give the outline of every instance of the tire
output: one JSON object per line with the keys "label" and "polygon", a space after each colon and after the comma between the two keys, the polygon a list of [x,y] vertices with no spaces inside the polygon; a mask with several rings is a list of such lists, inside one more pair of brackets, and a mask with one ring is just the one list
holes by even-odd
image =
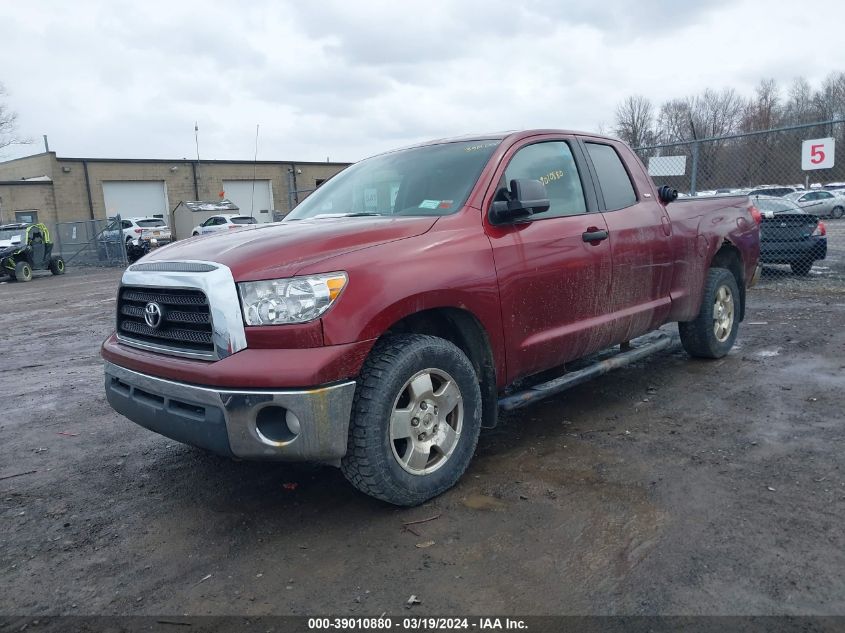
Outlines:
{"label": "tire", "polygon": [[412,506],[420,504],[450,489],[464,473],[475,451],[481,426],[482,400],[477,376],[470,361],[460,349],[444,339],[427,335],[407,334],[387,337],[377,343],[364,364],[357,382],[349,431],[347,453],[341,462],[342,472],[349,482],[361,492],[395,505]]}
{"label": "tire", "polygon": [[22,282],[26,282],[31,281],[32,277],[32,270],[30,266],[27,262],[18,262],[15,267],[15,275],[16,280]]}
{"label": "tire", "polygon": [[813,260],[807,259],[803,259],[798,261],[790,263],[790,267],[793,273],[794,274],[800,276],[807,276],[812,268],[813,264]]}
{"label": "tire", "polygon": [[61,275],[65,273],[65,264],[64,260],[60,257],[53,257],[50,262],[49,267],[50,272],[54,275]]}
{"label": "tire", "polygon": [[839,219],[843,217],[844,214],[845,216],[845,211],[842,206],[838,206],[834,208],[833,208],[831,212],[831,217],[835,219]]}
{"label": "tire", "polygon": [[[710,268],[706,277],[703,298],[699,314],[694,320],[678,324],[682,345],[691,357],[717,359],[726,355],[732,348],[737,335],[741,310],[741,298],[735,277],[729,270],[722,268]],[[717,313],[717,301],[723,310],[721,318]]]}
{"label": "tire", "polygon": [[198,236],[199,234],[198,232],[194,231],[192,234],[192,236]]}

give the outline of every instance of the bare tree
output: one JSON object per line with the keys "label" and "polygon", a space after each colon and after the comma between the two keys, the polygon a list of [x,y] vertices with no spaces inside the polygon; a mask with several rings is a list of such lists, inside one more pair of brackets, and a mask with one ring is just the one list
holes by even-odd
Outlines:
{"label": "bare tree", "polygon": [[673,99],[662,104],[657,119],[658,134],[660,142],[669,143],[687,140],[695,137],[692,127],[692,118],[690,104],[688,99]]}
{"label": "bare tree", "polygon": [[813,107],[813,91],[808,81],[803,77],[797,77],[790,86],[784,114],[785,122],[789,124],[802,124],[812,122],[816,117]]}
{"label": "bare tree", "polygon": [[18,136],[17,131],[17,113],[10,109],[3,100],[8,95],[2,83],[0,83],[0,150],[11,145],[24,144],[32,142],[28,139]]}
{"label": "bare tree", "polygon": [[[629,97],[618,105],[616,112],[616,130],[618,135],[632,145],[665,145],[640,153],[642,159],[663,155],[686,155],[689,165],[695,163],[696,189],[732,186],[748,186],[765,182],[797,182],[804,177],[803,172],[785,164],[786,156],[796,156],[802,140],[828,135],[837,137],[845,146],[845,124],[832,124],[770,134],[742,134],[845,118],[845,72],[831,72],[816,89],[803,77],[795,78],[784,95],[774,79],[763,79],[757,86],[753,97],[745,99],[732,89],[706,89],[695,95],[672,99],[659,104],[655,116],[644,116],[652,125],[639,125],[644,117],[638,117],[640,100],[646,101],[648,114],[651,105],[644,98]],[[833,180],[845,180],[845,161],[841,161],[825,176]],[[690,175],[667,182],[681,189],[693,186]],[[655,142],[645,144],[638,131],[650,128]]]}
{"label": "bare tree", "polygon": [[654,109],[650,100],[642,95],[633,95],[624,99],[616,108],[615,134],[633,148],[651,144],[655,141],[654,122]]}
{"label": "bare tree", "polygon": [[819,120],[829,120],[845,116],[845,73],[841,72],[835,73],[835,72],[828,75],[825,79],[820,90],[815,93],[813,99],[813,104],[816,111],[816,115]]}
{"label": "bare tree", "polygon": [[742,131],[753,131],[771,129],[781,124],[784,114],[780,99],[780,90],[774,79],[764,79],[757,85],[755,97],[747,102],[741,126]]}

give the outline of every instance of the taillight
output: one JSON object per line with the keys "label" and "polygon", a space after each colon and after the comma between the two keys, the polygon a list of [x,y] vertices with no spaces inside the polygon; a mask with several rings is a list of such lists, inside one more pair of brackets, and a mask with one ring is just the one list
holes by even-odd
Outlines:
{"label": "taillight", "polygon": [[231,224],[227,227],[230,229],[234,229],[239,228],[239,225],[235,224]]}
{"label": "taillight", "polygon": [[755,222],[759,225],[762,223],[762,215],[760,211],[752,203],[748,208],[751,215]]}
{"label": "taillight", "polygon": [[826,236],[826,227],[823,221],[819,221],[817,226],[812,235],[815,236]]}
{"label": "taillight", "polygon": [[139,228],[137,228],[133,231],[137,234],[141,234],[143,231],[143,229]]}

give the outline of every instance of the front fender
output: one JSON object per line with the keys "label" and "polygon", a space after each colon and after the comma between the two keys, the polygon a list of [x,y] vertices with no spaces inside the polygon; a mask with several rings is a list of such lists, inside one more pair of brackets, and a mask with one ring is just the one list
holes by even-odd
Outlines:
{"label": "front fender", "polygon": [[438,308],[457,308],[471,313],[486,330],[498,370],[504,368],[504,345],[498,286],[491,245],[481,228],[478,215],[460,214],[439,219],[434,229],[422,235],[340,255],[319,263],[319,270],[314,267],[299,271],[299,275],[330,270],[346,270],[350,280],[337,303],[323,318],[323,333],[326,346],[378,338],[399,321],[415,313]]}

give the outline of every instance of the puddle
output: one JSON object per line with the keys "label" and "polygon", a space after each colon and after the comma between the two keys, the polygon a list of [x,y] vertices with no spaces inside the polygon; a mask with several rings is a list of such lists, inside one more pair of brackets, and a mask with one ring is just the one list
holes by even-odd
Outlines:
{"label": "puddle", "polygon": [[463,505],[471,509],[477,510],[492,511],[501,510],[505,509],[506,504],[500,500],[489,496],[478,494],[472,494],[462,500]]}

